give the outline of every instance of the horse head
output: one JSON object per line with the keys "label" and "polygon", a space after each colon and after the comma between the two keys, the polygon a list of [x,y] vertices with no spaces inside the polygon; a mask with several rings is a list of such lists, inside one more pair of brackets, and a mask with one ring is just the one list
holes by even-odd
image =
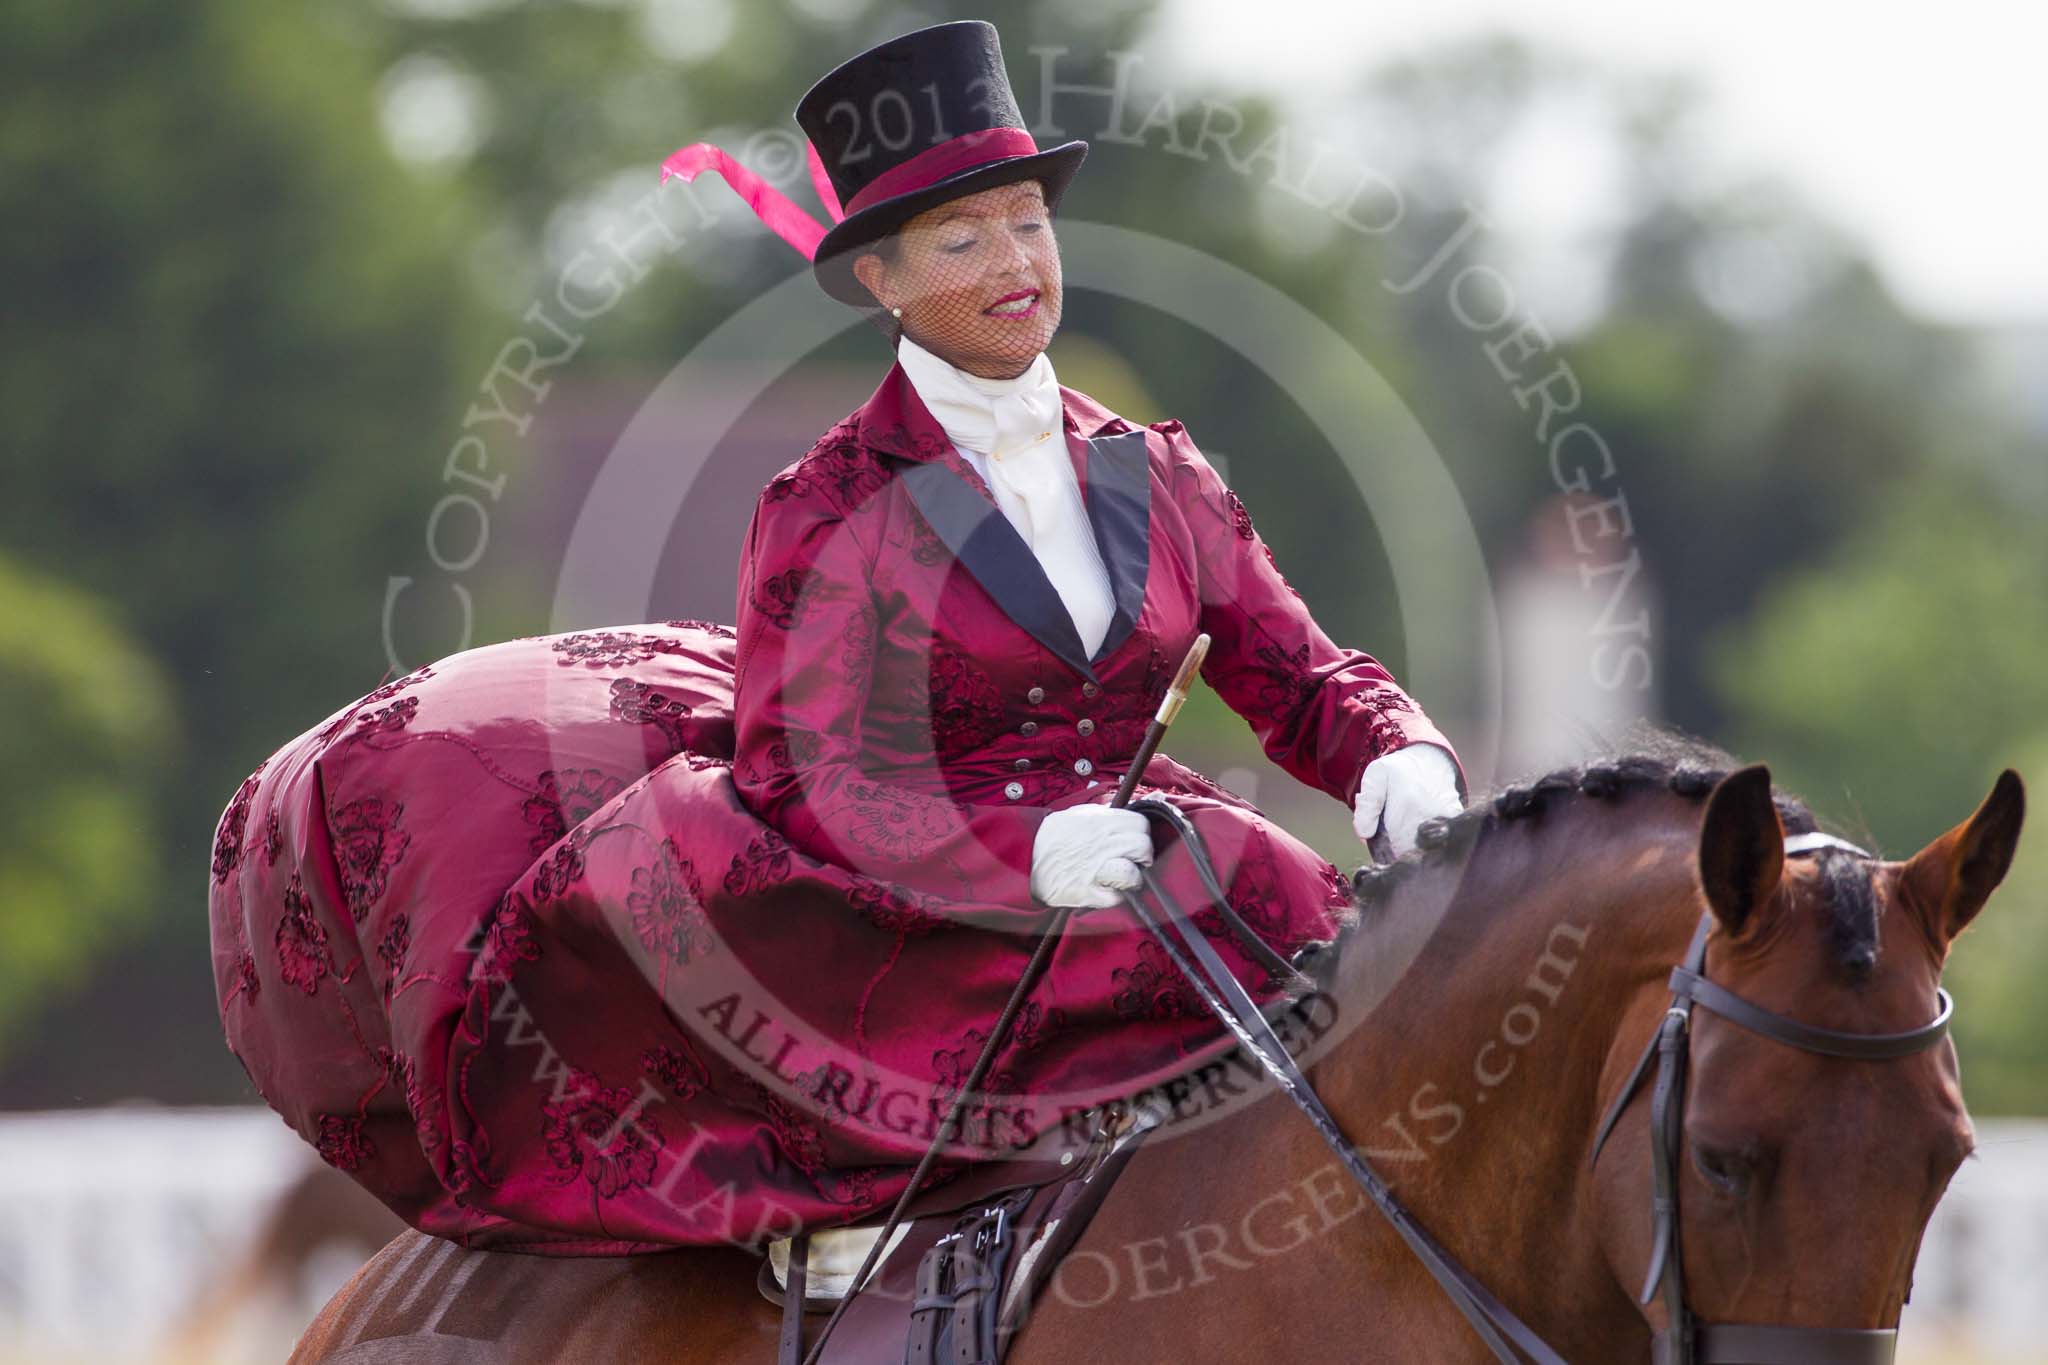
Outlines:
{"label": "horse head", "polygon": [[[2007,769],[1970,817],[1901,862],[1878,859],[1827,835],[1806,834],[1789,850],[1767,768],[1757,764],[1729,774],[1713,788],[1697,834],[1695,976],[1673,973],[1665,1027],[1681,1054],[1675,1076],[1635,1091],[1642,1065],[1615,1107],[1634,1105],[1628,1122],[1648,1121],[1653,1162],[1594,1157],[1608,1262],[1667,1339],[1674,1316],[1701,1324],[1767,1324],[1737,1360],[1795,1360],[1821,1336],[1863,1339],[1868,1359],[1889,1358],[1888,1331],[1896,1326],[1925,1224],[1973,1142],[1939,980],[1951,946],[2007,872],[2021,828],[2025,801],[2019,776]],[[1689,1343],[1663,1358],[1693,1360]],[[1644,1218],[1656,1200],[1676,1207]]]}

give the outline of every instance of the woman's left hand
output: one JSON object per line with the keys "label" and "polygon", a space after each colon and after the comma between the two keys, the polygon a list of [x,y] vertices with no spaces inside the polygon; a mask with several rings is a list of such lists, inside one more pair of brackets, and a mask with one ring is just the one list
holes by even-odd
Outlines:
{"label": "woman's left hand", "polygon": [[1364,769],[1354,803],[1354,830],[1364,842],[1384,825],[1395,858],[1415,848],[1416,827],[1427,818],[1453,815],[1464,809],[1456,791],[1457,769],[1449,754],[1438,745],[1416,741],[1372,761]]}

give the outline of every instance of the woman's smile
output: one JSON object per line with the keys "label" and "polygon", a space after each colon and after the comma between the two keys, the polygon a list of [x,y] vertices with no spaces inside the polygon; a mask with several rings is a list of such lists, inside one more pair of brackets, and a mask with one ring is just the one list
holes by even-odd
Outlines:
{"label": "woman's smile", "polygon": [[854,261],[854,273],[879,304],[891,310],[901,333],[954,366],[984,377],[1014,378],[1043,352],[1060,323],[1063,299],[1059,253],[1041,181],[1028,179],[944,201],[909,220],[895,235]]}
{"label": "woman's smile", "polygon": [[1014,292],[1005,296],[983,311],[986,315],[1009,318],[1024,318],[1032,316],[1037,311],[1039,292],[1036,288]]}

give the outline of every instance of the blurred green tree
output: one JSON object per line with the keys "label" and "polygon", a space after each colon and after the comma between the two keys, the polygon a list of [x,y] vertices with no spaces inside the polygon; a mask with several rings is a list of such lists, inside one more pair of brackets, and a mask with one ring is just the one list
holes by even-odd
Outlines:
{"label": "blurred green tree", "polygon": [[[1799,187],[1760,173],[1731,176],[1702,153],[1714,109],[1698,88],[1675,72],[1610,67],[1511,37],[1475,37],[1365,74],[1346,114],[1408,197],[1415,234],[1389,234],[1389,279],[1406,282],[1476,211],[1490,224],[1466,238],[1425,287],[1397,301],[1388,348],[1489,546],[1511,546],[1542,498],[1557,491],[1540,428],[1543,398],[1514,392],[1564,363],[1571,375],[1547,396],[1576,399],[1549,431],[1577,419],[1597,431],[1614,454],[1616,473],[1595,495],[1621,497],[1647,572],[1667,587],[1652,638],[1665,717],[1696,733],[1716,734],[1730,717],[1705,675],[1704,644],[1719,627],[1741,619],[1775,575],[1819,561],[1867,516],[1869,498],[1943,449],[1986,445],[2007,434],[1981,399],[1973,338],[1911,317],[1888,292],[1861,244],[1809,204]],[[1568,125],[1586,199],[1567,246],[1534,244],[1500,202],[1529,155],[1531,130]],[[1528,360],[1503,352],[1512,380],[1480,349],[1530,319],[1556,343]],[[1515,315],[1498,327],[1480,327],[1497,294],[1489,269],[1512,295]],[[1462,310],[1449,299],[1448,281],[1471,267]]]}
{"label": "blurred green tree", "polygon": [[102,600],[0,558],[0,715],[35,723],[0,725],[0,769],[11,777],[0,789],[0,1043],[5,1043],[50,993],[78,986],[101,953],[156,908],[166,883],[159,826],[150,805],[177,745],[176,700],[155,661],[128,636]]}
{"label": "blurred green tree", "polygon": [[[372,55],[305,8],[212,2],[167,6],[120,0],[105,6],[15,5],[0,15],[0,84],[8,108],[0,143],[0,250],[9,323],[0,337],[0,421],[5,427],[0,536],[27,583],[58,577],[75,593],[22,589],[48,642],[40,676],[87,680],[109,699],[150,698],[142,729],[83,732],[75,721],[34,739],[44,774],[105,805],[98,830],[9,849],[50,872],[9,915],[66,932],[74,893],[49,879],[88,853],[97,860],[81,888],[136,877],[119,917],[78,917],[70,968],[11,991],[0,1084],[17,1104],[145,1094],[222,1097],[247,1091],[219,1036],[208,971],[203,889],[214,821],[246,771],[280,741],[374,685],[386,670],[379,613],[385,581],[423,558],[422,529],[463,404],[463,373],[488,354],[456,258],[470,218],[457,187],[411,176],[395,164],[377,129]],[[38,1048],[20,1049],[25,1010],[119,943],[93,990],[77,992],[37,1029]],[[179,739],[175,765],[141,762]]]}

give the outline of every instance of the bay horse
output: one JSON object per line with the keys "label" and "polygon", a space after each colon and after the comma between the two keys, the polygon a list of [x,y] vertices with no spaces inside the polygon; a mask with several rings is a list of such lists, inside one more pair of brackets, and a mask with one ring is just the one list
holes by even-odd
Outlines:
{"label": "bay horse", "polygon": [[[1501,788],[1434,828],[1420,850],[1355,878],[1361,921],[1340,939],[1324,980],[1338,1034],[1307,1072],[1332,1114],[1426,1229],[1569,1362],[1647,1361],[1666,1306],[1637,1299],[1652,1254],[1650,1093],[1630,1073],[1671,1003],[1669,975],[1708,914],[1704,977],[1758,1006],[1817,1028],[1886,1035],[1933,1019],[1945,956],[2008,870],[2024,814],[2021,780],[2007,769],[1972,815],[1903,861],[1830,847],[1787,858],[1785,837],[1818,830],[1806,805],[1772,788],[1767,770],[1668,732],[1643,749]],[[1180,1135],[1159,1131],[1140,1147],[1046,1289],[1006,1359],[1024,1365],[1112,1356],[1127,1361],[1487,1362],[1489,1351],[1292,1106],[1271,1089]],[[1950,1041],[1885,1061],[1808,1053],[1704,1011],[1695,1016],[1676,1169],[1686,1304],[1701,1321],[1847,1329],[1896,1327],[1926,1221],[1973,1141]],[[754,1290],[759,1254],[735,1246],[597,1260],[468,1250],[408,1229],[343,1286],[303,1335],[293,1362],[585,1361],[774,1362],[780,1313]],[[1241,1083],[1247,1072],[1214,1072],[1178,1095],[1174,1115]],[[1620,1099],[1620,1117],[1593,1159],[1603,1111]]]}

